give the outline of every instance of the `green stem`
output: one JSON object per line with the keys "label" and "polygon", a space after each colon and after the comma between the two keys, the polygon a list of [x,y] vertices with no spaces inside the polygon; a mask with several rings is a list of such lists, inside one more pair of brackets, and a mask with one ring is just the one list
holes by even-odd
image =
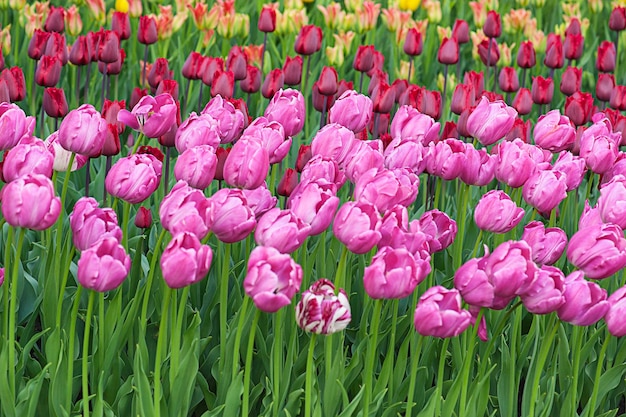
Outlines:
{"label": "green stem", "polygon": [[62,316],[63,308],[63,301],[69,275],[70,271],[69,267],[73,258],[75,251],[73,244],[65,265],[66,266],[63,270],[60,289],[58,298],[56,318],[56,327],[60,328]]}
{"label": "green stem", "polygon": [[227,339],[227,314],[228,292],[228,281],[231,252],[231,244],[225,243],[224,246],[224,253],[222,261],[221,274],[221,278],[219,283],[220,289],[219,309],[220,325],[220,368],[221,372],[224,372],[226,363]]}
{"label": "green stem", "polygon": [[239,317],[235,339],[234,345],[233,356],[232,372],[231,377],[231,384],[239,370],[240,361],[239,358],[239,353],[241,344],[241,340],[244,328],[245,321],[250,301],[250,297],[244,297],[242,306],[239,311]]}
{"label": "green stem", "polygon": [[[534,417],[535,413],[535,407],[538,393],[541,374],[550,349],[560,323],[556,318],[555,313],[552,313],[551,325],[552,329],[546,339],[541,344],[541,348],[537,357],[537,365],[534,370],[532,381],[532,387],[528,417]],[[577,373],[578,369],[573,372]],[[534,317],[537,319],[538,315]]]}
{"label": "green stem", "polygon": [[[90,290],[87,310],[85,318],[85,324],[83,344],[82,365],[82,389],[83,417],[89,417],[90,412],[89,405],[89,387],[88,370],[89,342],[91,326],[91,322],[96,292]],[[71,338],[75,335],[68,335]],[[68,359],[72,361],[72,358]]]}
{"label": "green stem", "polygon": [[441,401],[443,393],[443,387],[444,371],[445,361],[447,354],[447,350],[450,339],[445,337],[443,344],[440,354],[438,369],[437,379],[436,396],[437,394],[436,403],[435,416],[439,417],[441,414]]}
{"label": "green stem", "polygon": [[311,405],[312,383],[313,369],[314,357],[313,359],[315,347],[317,335],[316,333],[313,333],[310,340],[307,358],[306,372],[305,389],[305,417],[310,417],[311,415],[312,403]]}
{"label": "green stem", "polygon": [[411,417],[412,413],[414,390],[415,392],[416,378],[417,370],[424,338],[415,331],[412,336],[411,345],[415,352],[411,356],[411,363],[410,378],[409,387],[406,410],[405,417]]}
{"label": "green stem", "polygon": [[281,396],[280,389],[281,372],[283,368],[283,329],[284,313],[283,309],[281,309],[274,314],[274,335],[272,353],[273,351],[273,415],[278,417]]}
{"label": "green stem", "polygon": [[121,223],[122,231],[122,245],[128,252],[130,249],[128,246],[128,235],[129,221],[131,204],[126,201],[123,202],[122,217],[122,225]]}
{"label": "green stem", "polygon": [[139,133],[136,140],[132,150],[131,154],[135,154],[137,151],[144,137],[143,133]]}
{"label": "green stem", "polygon": [[602,373],[603,363],[604,365],[604,360],[608,346],[611,339],[611,334],[607,332],[607,335],[601,349],[600,353],[598,357],[593,389],[590,401],[589,402],[587,416],[595,416],[595,412],[596,404],[599,388],[599,384]]}
{"label": "green stem", "polygon": [[461,266],[462,262],[463,242],[465,236],[466,212],[467,205],[470,192],[470,185],[464,184],[463,183],[461,203],[457,210],[458,232],[456,236],[454,262],[454,268],[457,269]]}
{"label": "green stem", "polygon": [[475,325],[467,335],[467,344],[465,349],[467,354],[463,363],[462,375],[463,375],[461,380],[465,382],[461,384],[461,393],[460,400],[459,417],[464,417],[467,410],[466,406],[467,398],[467,389],[470,382],[470,376],[471,366],[474,362],[474,350],[476,342],[475,337],[477,333],[484,313],[484,309],[481,309],[476,319]]}
{"label": "green stem", "polygon": [[378,332],[383,301],[380,299],[375,300],[375,301],[370,334],[371,343],[368,343],[367,356],[365,366],[365,373],[364,377],[365,391],[363,407],[363,416],[365,417],[369,415],[369,407],[371,400],[373,380],[375,355],[377,351],[377,344]]}
{"label": "green stem", "polygon": [[[387,351],[387,355],[390,355],[390,360],[391,362],[390,369],[394,369],[395,346],[395,341],[397,330],[397,320],[398,318],[399,300],[395,298],[392,302],[392,314],[391,331],[389,343]],[[394,388],[393,384],[394,378],[389,378],[389,398],[394,398]]]}
{"label": "green stem", "polygon": [[578,406],[578,383],[580,371],[580,360],[582,347],[581,346],[581,341],[583,328],[580,326],[574,326],[573,333],[572,349],[573,355],[573,362],[572,367],[573,377],[572,386],[570,387],[571,397],[571,410],[574,411],[578,409],[577,404]]}
{"label": "green stem", "polygon": [[[99,366],[102,367],[104,363],[104,352],[106,343],[105,340],[105,311],[104,307],[105,301],[104,293],[99,293],[98,308],[98,314],[99,318],[98,323],[98,360]],[[96,369],[95,368],[92,363],[92,368]],[[105,371],[101,368],[100,371]]]}
{"label": "green stem", "polygon": [[76,323],[78,319],[78,311],[83,287],[79,285],[76,291],[74,301],[71,312],[70,320],[70,324],[68,352],[68,366],[65,405],[66,410],[71,410],[71,404],[73,388],[73,383],[74,355],[75,345]]}
{"label": "green stem", "polygon": [[11,298],[9,310],[8,345],[9,349],[8,354],[9,383],[11,390],[11,398],[15,399],[16,390],[15,371],[17,365],[15,361],[15,338],[17,329],[16,328],[17,300],[18,288],[19,268],[22,249],[25,232],[25,229],[21,228],[19,230],[18,239],[13,266],[11,282]]}
{"label": "green stem", "polygon": [[442,191],[443,182],[444,180],[439,177],[436,177],[436,187],[434,199],[434,209],[438,209],[439,207],[439,201]]}
{"label": "green stem", "polygon": [[348,250],[346,246],[342,244],[342,252],[338,267],[336,272],[335,283],[335,290],[337,294],[342,287],[343,289],[344,284],[346,263],[347,261]]}
{"label": "green stem", "polygon": [[[3,287],[3,336],[4,340],[7,340],[9,335],[9,314],[6,314],[6,312],[10,311],[9,296],[10,298],[9,289],[10,285],[4,284]],[[11,261],[12,249],[14,234],[14,227],[9,227],[8,231],[7,240],[4,249],[5,250],[4,257],[4,266],[10,265]],[[7,271],[5,268],[5,275]]]}
{"label": "green stem", "polygon": [[252,367],[252,359],[254,348],[254,341],[256,330],[261,313],[257,308],[256,310],[251,329],[250,330],[250,335],[247,348],[245,365],[244,370],[244,385],[242,407],[242,416],[248,416],[249,404],[249,390]]}
{"label": "green stem", "polygon": [[149,271],[143,296],[143,300],[141,318],[140,324],[141,326],[141,330],[140,337],[144,337],[146,332],[147,320],[147,313],[151,289],[153,282],[156,269],[156,262],[159,257],[159,253],[162,242],[166,235],[166,231],[167,230],[163,229],[160,234],[154,249],[150,265]]}
{"label": "green stem", "polygon": [[172,291],[170,287],[164,284],[164,291],[162,303],[162,311],[155,357],[154,378],[154,408],[156,417],[160,417],[161,382],[161,371],[163,352],[165,341],[167,338],[167,330],[169,315],[169,307]]}
{"label": "green stem", "polygon": [[174,386],[174,380],[179,368],[179,358],[180,348],[181,332],[184,332],[183,319],[186,306],[190,289],[190,285],[183,288],[183,289],[178,309],[174,326],[172,330],[171,362],[170,370],[170,386]]}
{"label": "green stem", "polygon": [[482,241],[483,229],[479,230],[479,234],[477,238],[474,246],[472,250],[472,257],[476,257],[477,256],[477,252]]}

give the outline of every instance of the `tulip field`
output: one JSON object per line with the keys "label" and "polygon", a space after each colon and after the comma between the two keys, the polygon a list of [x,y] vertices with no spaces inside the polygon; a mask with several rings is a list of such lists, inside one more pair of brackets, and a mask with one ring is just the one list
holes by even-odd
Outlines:
{"label": "tulip field", "polygon": [[284,0],[274,3],[233,0],[177,0],[172,3],[136,0],[0,1],[0,417],[231,417],[235,416],[322,417],[550,417],[626,416],[626,53],[626,0],[486,0],[471,1],[429,0]]}

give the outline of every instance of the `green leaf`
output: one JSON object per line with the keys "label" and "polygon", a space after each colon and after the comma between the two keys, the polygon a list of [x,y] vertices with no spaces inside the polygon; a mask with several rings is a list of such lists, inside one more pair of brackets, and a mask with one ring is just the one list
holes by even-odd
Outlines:
{"label": "green leaf", "polygon": [[23,417],[34,417],[39,403],[39,399],[42,386],[49,367],[52,365],[48,363],[37,376],[29,380],[24,388],[18,394],[16,411],[18,416]]}
{"label": "green leaf", "polygon": [[[241,397],[243,393],[243,371],[240,371],[234,379],[232,383],[229,387],[226,395],[225,406],[223,416],[226,417],[238,417],[240,412],[241,401]],[[252,410],[253,403],[251,401],[250,405]]]}
{"label": "green leaf", "polygon": [[141,415],[148,416],[154,415],[154,406],[152,400],[153,396],[151,386],[145,371],[145,369],[149,369],[147,364],[148,354],[145,341],[140,341],[136,348],[136,354],[133,368],[134,374],[134,384],[136,401]]}
{"label": "green leaf", "polygon": [[[361,398],[364,394],[364,387],[362,387],[358,393],[352,400],[344,409],[338,417],[348,417],[352,416],[355,411],[361,404]],[[345,399],[349,398],[346,391],[342,384],[341,387]]]}
{"label": "green leaf", "polygon": [[437,389],[434,389],[425,407],[418,413],[416,417],[434,417],[435,415],[436,404],[438,400],[439,394]]}

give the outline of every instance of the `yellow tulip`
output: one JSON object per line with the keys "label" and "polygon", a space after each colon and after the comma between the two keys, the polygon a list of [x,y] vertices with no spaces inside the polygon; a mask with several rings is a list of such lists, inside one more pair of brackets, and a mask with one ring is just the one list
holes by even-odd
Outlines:
{"label": "yellow tulip", "polygon": [[401,10],[405,10],[414,11],[418,8],[421,2],[421,0],[399,0],[399,7]]}
{"label": "yellow tulip", "polygon": [[129,9],[129,4],[128,0],[116,0],[115,3],[115,7],[116,11],[124,13],[128,13]]}

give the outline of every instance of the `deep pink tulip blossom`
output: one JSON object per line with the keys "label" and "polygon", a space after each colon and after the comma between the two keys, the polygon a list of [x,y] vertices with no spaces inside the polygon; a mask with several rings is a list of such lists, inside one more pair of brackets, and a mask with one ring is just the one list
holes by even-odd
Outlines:
{"label": "deep pink tulip blossom", "polygon": [[516,139],[511,142],[507,141],[500,142],[492,151],[497,157],[497,164],[495,172],[495,176],[498,180],[503,182],[513,188],[520,188],[537,169],[537,165],[526,150],[526,144],[520,139]]}
{"label": "deep pink tulip blossom", "polygon": [[456,337],[462,333],[470,326],[471,318],[471,313],[467,310],[462,309],[462,303],[461,296],[458,290],[454,289],[449,290],[441,286],[435,286],[430,288],[420,297],[414,313],[414,324],[417,332],[423,336],[430,336],[442,338]]}
{"label": "deep pink tulip blossom", "polygon": [[282,253],[291,253],[298,249],[305,241],[309,234],[311,226],[298,217],[290,210],[282,210],[278,208],[273,208],[265,213],[258,221],[254,237],[257,244],[275,248]]}
{"label": "deep pink tulip blossom", "polygon": [[[431,210],[424,213],[418,220],[419,230],[428,236],[427,243],[431,254],[444,250],[452,244],[457,234],[457,223],[445,213],[438,210]],[[412,221],[410,225],[414,225]]]}
{"label": "deep pink tulip blossom", "polygon": [[106,121],[96,109],[91,104],[84,104],[77,109],[70,111],[67,116],[63,119],[59,128],[58,141],[63,148],[74,153],[91,157],[96,157],[100,155],[108,130],[108,125]]}
{"label": "deep pink tulip blossom", "polygon": [[288,254],[284,254],[271,247],[257,246],[250,254],[247,267],[247,273],[243,283],[245,293],[251,298],[258,309],[265,312],[273,313],[290,304],[292,299],[301,286],[303,274],[302,269]]}
{"label": "deep pink tulip blossom", "polygon": [[509,232],[517,226],[524,216],[525,213],[523,209],[517,206],[505,192],[500,190],[492,190],[483,195],[476,206],[474,213],[474,219],[478,227],[483,230],[500,234]]}
{"label": "deep pink tulip blossom", "polygon": [[374,141],[358,141],[357,139],[350,153],[347,157],[344,164],[344,171],[348,179],[353,183],[358,182],[362,175],[371,169],[384,170],[384,157],[381,151],[383,146],[380,140]]}
{"label": "deep pink tulip blossom", "polygon": [[44,142],[35,138],[31,138],[20,141],[20,143],[5,154],[4,160],[2,166],[2,174],[5,182],[10,182],[23,175],[30,174],[41,174],[51,178],[53,170],[54,156],[48,149]]}
{"label": "deep pink tulip blossom", "polygon": [[580,146],[579,155],[584,158],[588,168],[592,171],[599,174],[603,174],[611,169],[618,155],[621,138],[620,133],[613,133],[607,118],[599,120],[594,120],[594,124],[584,131],[580,139]]}
{"label": "deep pink tulip blossom", "polygon": [[607,278],[626,266],[626,241],[622,230],[617,224],[601,224],[582,228],[571,237],[567,250],[567,258],[572,264],[584,272],[587,277],[594,279],[600,279]]}
{"label": "deep pink tulip blossom", "polygon": [[224,164],[223,173],[225,181],[230,185],[247,189],[253,189],[257,188],[263,184],[268,174],[270,165],[268,152],[259,141],[252,138],[246,137],[236,142],[228,155]]}
{"label": "deep pink tulip blossom", "polygon": [[557,310],[558,317],[563,321],[579,326],[589,326],[604,318],[610,307],[607,297],[607,292],[596,283],[585,280],[584,275],[582,271],[575,271],[565,278],[564,293],[565,303]]}
{"label": "deep pink tulip blossom", "polygon": [[179,180],[169,193],[168,195],[164,197],[160,205],[159,212],[161,223],[164,229],[175,235],[184,232],[188,232],[197,235],[199,239],[203,239],[209,232],[211,225],[211,217],[210,202],[199,189],[190,187],[185,181]]}
{"label": "deep pink tulip blossom", "polygon": [[576,136],[576,130],[572,125],[568,117],[560,114],[559,110],[552,110],[544,115],[540,116],[534,129],[534,137],[536,145],[555,153],[569,149],[573,146]]}
{"label": "deep pink tulip blossom", "polygon": [[399,108],[394,117],[391,123],[390,132],[392,138],[413,139],[425,146],[432,142],[437,140],[441,124],[429,116],[420,112],[416,109],[408,105],[404,105]]}
{"label": "deep pink tulip blossom", "polygon": [[400,137],[396,137],[386,148],[384,154],[384,167],[391,170],[403,168],[406,168],[417,175],[421,174],[426,169],[426,157],[428,152],[428,148],[424,146],[419,142],[415,140],[404,140]]}
{"label": "deep pink tulip blossom", "polygon": [[278,199],[270,191],[267,187],[266,182],[257,188],[252,190],[242,189],[243,193],[247,201],[247,204],[253,212],[257,220],[268,211],[276,206]]}
{"label": "deep pink tulip blossom", "polygon": [[341,95],[334,103],[329,112],[329,117],[330,123],[336,123],[345,127],[356,133],[360,132],[368,126],[372,115],[373,104],[370,98],[353,90],[348,90]]}
{"label": "deep pink tulip blossom", "polygon": [[304,97],[299,91],[292,89],[280,89],[272,98],[265,110],[264,115],[269,121],[277,121],[283,126],[286,136],[295,136],[302,130],[306,116],[305,109]]}
{"label": "deep pink tulip blossom", "polygon": [[599,209],[597,205],[592,208],[589,204],[589,200],[585,200],[583,211],[579,219],[578,224],[578,230],[591,226],[601,226],[604,224],[601,217]]}
{"label": "deep pink tulip blossom", "polygon": [[32,136],[35,126],[35,119],[31,116],[27,117],[23,110],[15,104],[6,102],[0,103],[0,131],[3,133],[0,136],[0,151],[7,150],[17,145],[22,138],[27,138]]}
{"label": "deep pink tulip blossom", "polygon": [[525,241],[530,245],[532,252],[532,257],[534,262],[539,265],[551,265],[557,262],[562,255],[567,244],[567,234],[561,229],[556,227],[546,228],[542,222],[536,221],[532,221],[525,226],[521,239]]}
{"label": "deep pink tulip blossom", "polygon": [[626,287],[622,287],[610,295],[608,299],[609,309],[604,318],[607,325],[607,328],[612,335],[616,337],[621,337],[626,335],[626,322],[624,318],[626,314]]}
{"label": "deep pink tulip blossom", "polygon": [[316,155],[309,160],[303,168],[300,178],[300,183],[316,182],[322,180],[330,182],[336,185],[338,190],[342,187],[346,181],[346,177],[339,167],[338,163],[333,159],[329,157],[320,155]]}
{"label": "deep pink tulip blossom", "polygon": [[312,141],[311,146],[311,151],[313,156],[319,155],[328,157],[334,160],[341,168],[345,168],[345,163],[349,156],[357,149],[358,141],[355,137],[354,132],[345,127],[338,124],[328,124],[318,131]]}
{"label": "deep pink tulip blossom", "polygon": [[246,117],[242,111],[236,108],[232,103],[218,95],[210,100],[201,113],[203,115],[210,115],[217,123],[218,131],[221,139],[221,143],[230,143],[239,138],[247,122]]}
{"label": "deep pink tulip blossom", "polygon": [[214,148],[208,145],[201,145],[189,148],[178,157],[174,169],[174,175],[177,180],[184,180],[191,186],[200,190],[204,189],[210,185],[214,178],[217,164],[217,157]]}
{"label": "deep pink tulip blossom", "polygon": [[417,196],[419,185],[419,177],[406,169],[390,170],[384,169],[380,170],[373,168],[364,173],[355,184],[354,195],[355,200],[371,203],[382,213],[389,209],[397,204],[401,204],[407,206],[413,203]]}
{"label": "deep pink tulip blossom", "polygon": [[221,140],[218,121],[210,115],[206,114],[198,115],[193,111],[188,118],[177,128],[175,139],[176,149],[181,153],[194,146],[207,145],[216,150],[219,147]]}
{"label": "deep pink tulip blossom", "polygon": [[597,205],[603,222],[608,223],[614,223],[618,225],[623,229],[626,228],[626,177],[620,174],[616,176],[607,183],[602,186],[600,190],[600,197],[598,198]]}
{"label": "deep pink tulip blossom", "polygon": [[2,202],[1,211],[7,223],[14,227],[19,227],[37,230],[45,230],[54,224],[58,218],[61,208],[60,198],[55,196],[52,181],[46,176],[39,174],[26,174],[7,184],[2,190]]}
{"label": "deep pink tulip blossom", "polygon": [[431,268],[428,260],[416,260],[410,252],[404,248],[398,248],[382,247],[373,258],[370,265],[365,268],[364,273],[363,282],[366,293],[372,298],[377,299],[381,299],[404,298],[412,294],[416,287],[430,272]]}
{"label": "deep pink tulip blossom", "polygon": [[375,206],[368,202],[354,202],[350,201],[343,204],[336,213],[333,225],[333,232],[337,239],[341,242],[352,252],[358,254],[362,254],[367,252],[377,245],[382,236],[380,231],[381,225],[381,218]]}
{"label": "deep pink tulip blossom", "polygon": [[502,101],[491,102],[484,96],[469,116],[467,123],[467,129],[471,136],[477,139],[485,146],[493,144],[505,136],[512,127],[517,116],[517,111]]}
{"label": "deep pink tulip blossom", "polygon": [[497,162],[496,156],[488,153],[484,148],[477,149],[470,143],[465,143],[465,161],[458,177],[465,183],[469,185],[484,186],[488,184],[494,179]]}
{"label": "deep pink tulip blossom", "polygon": [[553,171],[560,171],[566,176],[567,192],[574,190],[579,187],[582,182],[586,169],[585,160],[578,156],[574,156],[570,151],[562,151],[559,155],[552,168]]}
{"label": "deep pink tulip blossom", "polygon": [[77,278],[79,282],[83,287],[100,292],[105,292],[113,290],[120,286],[130,271],[131,263],[130,257],[118,240],[113,237],[106,237],[99,240],[94,244],[83,252],[78,262]]}
{"label": "deep pink tulip blossom", "polygon": [[[409,226],[408,215],[408,211],[406,207],[402,205],[397,205],[386,211],[382,217],[380,230],[381,238],[378,244],[380,248],[386,246],[397,247],[404,246],[404,236],[407,231]],[[426,240],[426,235],[424,235],[424,240]]]}
{"label": "deep pink tulip blossom", "polygon": [[426,157],[426,171],[431,174],[449,181],[458,178],[465,164],[466,156],[465,149],[466,151],[465,143],[457,139],[446,139],[440,142],[429,144],[428,153]]}
{"label": "deep pink tulip blossom", "polygon": [[351,311],[348,299],[345,291],[341,288],[335,295],[335,288],[332,282],[326,279],[320,279],[312,284],[311,287],[302,293],[302,298],[296,306],[296,321],[299,327],[306,331],[314,333],[327,335],[341,331],[347,327],[351,320]]}
{"label": "deep pink tulip blossom", "polygon": [[108,193],[113,196],[119,198],[132,204],[137,204],[147,199],[159,186],[162,172],[162,163],[154,156],[150,154],[133,154],[133,155],[119,159],[112,167],[105,179],[105,186]]}
{"label": "deep pink tulip blossom", "polygon": [[172,96],[168,92],[154,97],[148,95],[141,98],[131,111],[123,109],[118,113],[118,120],[133,129],[142,132],[146,137],[153,138],[157,138],[167,133],[176,122],[177,106]]}
{"label": "deep pink tulip blossom", "polygon": [[249,138],[257,141],[267,150],[270,164],[280,163],[288,154],[292,143],[292,137],[285,137],[284,129],[280,123],[275,121],[270,122],[264,117],[259,117],[252,122],[244,131],[240,140],[244,140]]}
{"label": "deep pink tulip blossom", "polygon": [[522,192],[523,197],[526,202],[533,207],[540,213],[548,215],[554,209],[567,197],[567,190],[566,175],[559,171],[545,170],[538,170],[526,181],[523,187]]}
{"label": "deep pink tulip blossom", "polygon": [[240,241],[246,238],[254,229],[256,225],[256,219],[253,211],[248,205],[247,200],[242,190],[225,188],[218,191],[209,198],[211,205],[210,210],[212,218],[211,225],[211,230],[221,242],[232,243]]}
{"label": "deep pink tulip blossom", "polygon": [[73,242],[76,248],[81,252],[86,250],[102,238],[109,237],[115,238],[118,242],[122,242],[122,231],[118,224],[117,216],[114,210],[110,208],[99,208],[98,203],[94,198],[88,197],[82,197],[77,201],[72,212],[69,217],[72,234]]}
{"label": "deep pink tulip blossom", "polygon": [[164,250],[160,260],[161,269],[164,280],[169,287],[175,289],[185,287],[200,281],[206,276],[210,268],[213,254],[210,246],[201,244],[197,235],[187,232],[180,232],[173,237]]}
{"label": "deep pink tulip blossom", "polygon": [[309,235],[316,235],[321,233],[327,229],[332,222],[340,202],[340,200],[336,195],[336,184],[321,180],[301,183],[294,189],[289,198],[286,205],[295,215],[311,226]]}
{"label": "deep pink tulip blossom", "polygon": [[561,307],[565,302],[564,291],[564,284],[565,278],[563,272],[557,268],[545,265],[538,270],[525,292],[520,295],[522,302],[528,311],[534,314],[547,314],[555,311]]}

